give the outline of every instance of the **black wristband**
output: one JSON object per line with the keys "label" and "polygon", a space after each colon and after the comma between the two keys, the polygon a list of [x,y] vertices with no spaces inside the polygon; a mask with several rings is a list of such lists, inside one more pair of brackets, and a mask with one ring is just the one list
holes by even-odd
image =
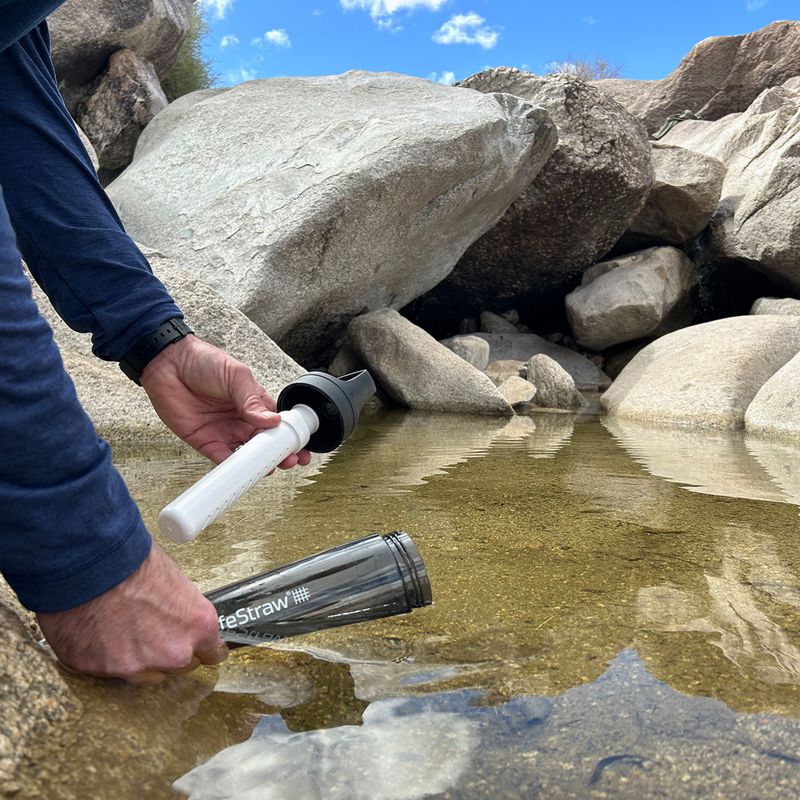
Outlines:
{"label": "black wristband", "polygon": [[173,318],[161,324],[157,330],[141,339],[133,348],[126,353],[119,363],[120,368],[124,374],[138,385],[141,385],[140,377],[147,364],[166,347],[194,332],[186,324],[182,318]]}

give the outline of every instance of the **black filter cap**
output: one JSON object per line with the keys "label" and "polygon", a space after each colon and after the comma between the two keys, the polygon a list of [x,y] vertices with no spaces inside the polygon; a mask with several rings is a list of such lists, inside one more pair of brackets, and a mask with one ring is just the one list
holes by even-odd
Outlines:
{"label": "black filter cap", "polygon": [[300,404],[307,405],[315,411],[319,420],[319,428],[311,437],[306,447],[313,452],[329,452],[337,448],[350,434],[356,425],[362,408],[376,390],[375,382],[365,369],[338,377],[319,371],[309,372],[284,388],[277,398],[277,410],[282,412]]}

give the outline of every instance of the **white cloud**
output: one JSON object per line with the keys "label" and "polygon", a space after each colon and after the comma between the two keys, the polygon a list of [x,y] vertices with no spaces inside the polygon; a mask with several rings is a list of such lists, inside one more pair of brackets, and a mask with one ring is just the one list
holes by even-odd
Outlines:
{"label": "white cloud", "polygon": [[235,0],[200,0],[201,7],[210,12],[218,19],[223,19],[233,4]]}
{"label": "white cloud", "polygon": [[428,75],[428,80],[446,85],[453,85],[456,81],[456,77],[454,72],[445,70],[440,73],[433,72]]}
{"label": "white cloud", "polygon": [[499,32],[485,25],[486,20],[475,12],[470,12],[466,14],[457,14],[446,22],[442,26],[432,37],[435,42],[446,45],[453,44],[477,44],[486,49],[491,49],[496,45],[499,38]]}
{"label": "white cloud", "polygon": [[312,11],[312,15],[316,17],[322,16],[325,13],[324,10],[319,9],[315,9]]}
{"label": "white cloud", "polygon": [[582,18],[583,22],[588,25],[595,25],[597,21],[593,16],[586,16]]}
{"label": "white cloud", "polygon": [[766,6],[769,0],[749,0],[746,4],[747,12],[753,12],[759,10],[765,6]]}
{"label": "white cloud", "polygon": [[256,70],[250,69],[243,67],[239,67],[238,69],[227,73],[226,77],[229,84],[234,85],[247,81],[254,80],[257,75]]}
{"label": "white cloud", "polygon": [[263,37],[255,37],[249,42],[253,46],[261,47],[265,44],[270,44],[279,47],[283,47],[287,48],[291,47],[291,41],[286,29],[273,29],[264,33]]}
{"label": "white cloud", "polygon": [[223,48],[239,44],[239,40],[237,36],[232,34],[222,36],[220,43],[220,47]]}
{"label": "white cloud", "polygon": [[438,11],[450,0],[340,0],[341,7],[345,10],[360,10],[368,12],[380,28],[396,32],[401,29],[392,24],[392,17],[399,12],[409,12],[419,9],[426,9],[432,11]]}

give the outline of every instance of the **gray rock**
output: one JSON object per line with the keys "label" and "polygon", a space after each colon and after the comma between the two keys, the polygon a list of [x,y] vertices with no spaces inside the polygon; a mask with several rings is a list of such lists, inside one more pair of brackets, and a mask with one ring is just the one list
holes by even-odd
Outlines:
{"label": "gray rock", "polygon": [[582,391],[596,391],[607,388],[612,383],[597,365],[582,355],[565,347],[550,342],[535,334],[488,334],[478,333],[474,335],[487,341],[490,346],[490,362],[501,360],[512,360],[527,363],[532,356],[539,354],[547,355],[561,365],[574,379],[578,389]]}
{"label": "gray rock", "polygon": [[766,297],[757,299],[754,303],[749,314],[757,315],[761,314],[774,315],[800,316],[800,300],[792,298],[770,298]]}
{"label": "gray rock", "polygon": [[493,333],[497,334],[510,333],[518,333],[516,325],[507,319],[492,312],[485,311],[480,314],[480,331],[486,333]]}
{"label": "gray rock", "polygon": [[94,145],[101,168],[111,170],[124,168],[132,160],[135,146],[142,131],[155,115],[167,107],[168,102],[163,92],[152,64],[129,50],[119,50],[111,56],[107,70],[89,92],[87,98],[78,105],[77,114],[78,122]]}
{"label": "gray rock", "polygon": [[[35,286],[34,295],[40,309],[52,328],[66,367],[74,382],[81,402],[101,435],[117,443],[128,440],[176,443],[177,439],[158,418],[143,390],[124,376],[116,363],[103,362],[92,356],[90,337],[70,330],[57,315],[42,292]],[[228,304],[215,292],[198,279],[152,251],[145,251],[154,271],[175,298],[198,336],[221,347],[250,367],[259,381],[276,397],[281,388],[303,372],[302,368],[288,357],[261,331],[240,312]]]}
{"label": "gray rock", "polygon": [[500,392],[512,407],[530,403],[534,398],[537,393],[537,388],[522,377],[514,375],[508,378],[498,387]]}
{"label": "gray rock", "polygon": [[800,319],[772,316],[745,316],[720,320],[691,327],[669,334],[648,345],[632,360],[601,399],[608,413],[624,418],[717,429],[736,429],[744,427],[746,411],[761,387],[800,350]]}
{"label": "gray rock", "polygon": [[345,342],[339,349],[334,358],[329,365],[328,372],[333,375],[340,376],[363,369],[365,365],[352,346],[349,342]]}
{"label": "gray rock", "polygon": [[744,111],[765,88],[777,86],[800,74],[800,21],[776,21],[750,34],[706,38],[693,48],[670,75],[662,80],[645,82],[598,81],[597,85],[617,98],[630,111],[644,120],[650,133],[656,131],[669,116],[689,109],[705,120],[716,120],[732,113]]}
{"label": "gray rock", "polygon": [[440,342],[447,347],[460,357],[479,370],[484,371],[489,363],[489,358],[490,348],[488,343],[479,337],[468,335],[459,335]]}
{"label": "gray rock", "polygon": [[348,327],[348,334],[355,349],[367,364],[372,373],[391,397],[407,407],[421,410],[460,413],[509,415],[513,413],[509,404],[487,377],[428,334],[390,308],[368,313],[353,320]]}
{"label": "gray rock", "polygon": [[100,169],[99,162],[94,146],[85,133],[76,123],[77,130],[82,143],[91,161],[95,172],[96,172]]}
{"label": "gray rock", "polygon": [[535,386],[537,391],[534,401],[537,406],[551,408],[570,410],[579,408],[585,405],[586,401],[578,391],[572,376],[555,361],[546,355],[540,354],[529,359],[527,370],[527,380]]}
{"label": "gray rock", "polygon": [[109,2],[105,0],[68,0],[48,18],[52,43],[52,55],[61,90],[69,109],[73,112],[89,86],[105,68],[113,52],[126,48],[152,63],[159,77],[163,78],[175,63],[179,47],[188,32],[192,11],[192,0],[141,0],[137,2]]}
{"label": "gray rock", "polygon": [[655,181],[645,204],[629,228],[623,240],[633,239],[641,242],[677,245],[696,237],[707,225],[718,205],[726,170],[723,164],[718,160],[690,150],[672,145],[654,144],[652,154],[655,173]]}
{"label": "gray rock", "polygon": [[744,113],[727,117],[716,122],[688,121],[680,123],[663,140],[718,158],[727,168],[720,205],[710,224],[710,237],[705,245],[708,257],[713,261],[736,260],[749,265],[781,284],[800,290],[800,183],[797,179],[797,153],[800,146],[800,95],[780,87],[765,90]]}
{"label": "gray rock", "polygon": [[750,432],[773,438],[790,440],[796,443],[800,441],[800,381],[800,355],[796,355],[764,383],[746,410],[745,419],[745,427]]}
{"label": "gray rock", "polygon": [[542,78],[515,69],[497,68],[477,74],[459,85],[483,92],[509,92],[544,107],[558,127],[558,146],[534,182],[516,200],[499,223],[469,249],[450,275],[418,305],[423,316],[428,306],[438,314],[450,307],[454,314],[473,312],[507,301],[518,301],[545,291],[562,289],[584,269],[606,253],[628,227],[644,203],[653,180],[649,142],[641,124],[612,99],[579,79],[564,74]]}
{"label": "gray rock", "polygon": [[556,132],[546,112],[510,95],[484,95],[401,75],[351,72],[338,77],[261,79],[171,105],[144,131],[132,164],[108,189],[130,233],[175,258],[242,310],[298,360],[318,360],[355,315],[372,308],[401,307],[445,278],[469,244],[491,227],[535,176],[553,149]]}
{"label": "gray rock", "polygon": [[492,361],[483,372],[498,387],[507,381],[510,377],[524,377],[526,374],[526,366],[524,362],[510,359]]}
{"label": "gray rock", "polygon": [[585,283],[566,296],[567,315],[577,342],[586,347],[600,351],[614,345],[649,337],[656,337],[690,323],[694,312],[692,300],[697,281],[693,263],[677,248],[658,246],[595,265],[584,277]]}

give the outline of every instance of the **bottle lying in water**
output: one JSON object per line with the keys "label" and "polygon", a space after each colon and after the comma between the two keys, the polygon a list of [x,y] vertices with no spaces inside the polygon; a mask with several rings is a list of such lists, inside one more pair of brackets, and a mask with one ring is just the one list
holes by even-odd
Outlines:
{"label": "bottle lying in water", "polygon": [[214,590],[206,595],[216,608],[222,637],[230,646],[251,645],[318,630],[405,613],[433,603],[427,571],[416,547],[407,532],[397,531],[386,534],[374,534],[239,582]]}

